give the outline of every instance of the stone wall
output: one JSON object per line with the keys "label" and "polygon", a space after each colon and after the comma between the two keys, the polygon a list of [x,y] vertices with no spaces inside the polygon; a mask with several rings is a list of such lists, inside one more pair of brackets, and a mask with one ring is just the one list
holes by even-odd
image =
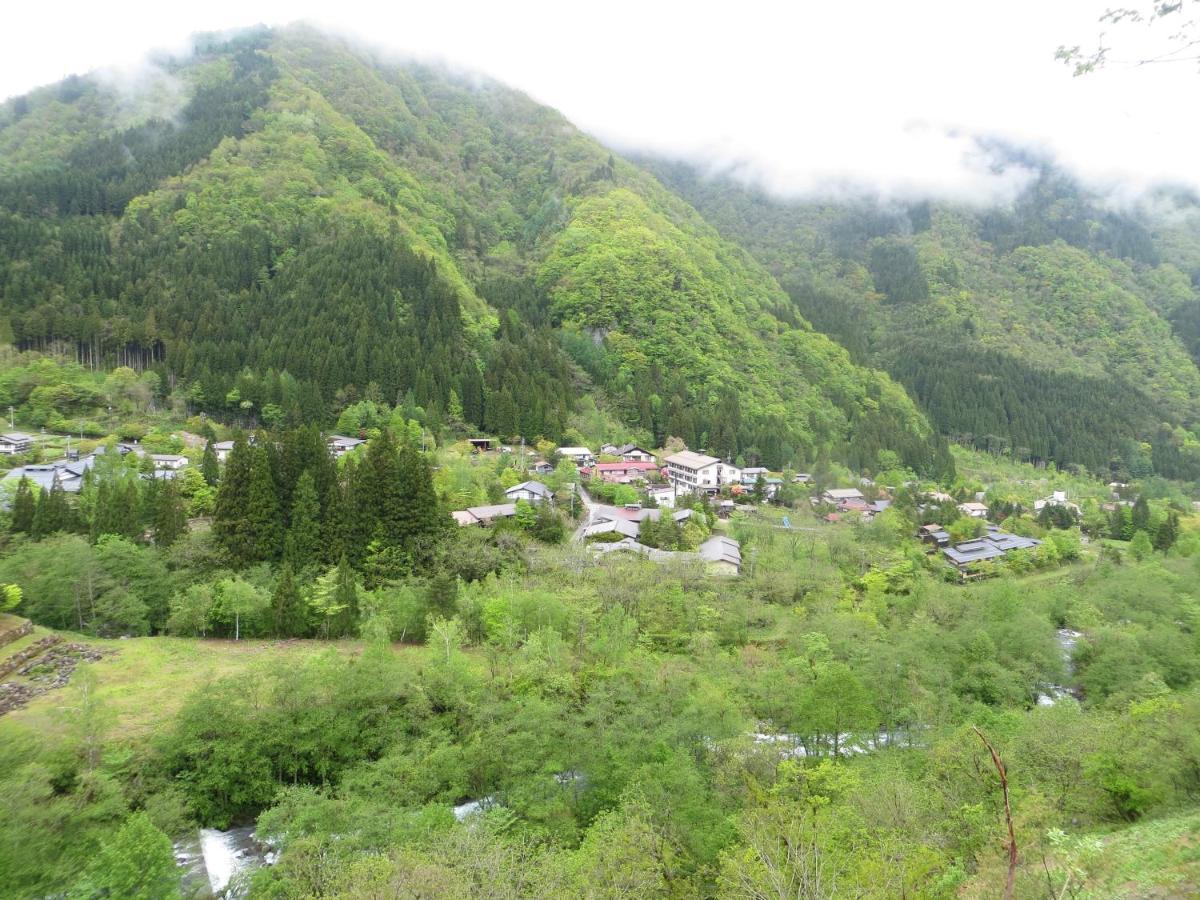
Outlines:
{"label": "stone wall", "polygon": [[21,624],[12,627],[0,632],[0,647],[13,642],[31,633],[33,629],[33,623],[28,620],[21,620]]}
{"label": "stone wall", "polygon": [[62,638],[57,635],[50,635],[35,642],[25,649],[14,654],[0,663],[0,679],[5,678],[27,662],[39,656],[52,646],[61,642]]}

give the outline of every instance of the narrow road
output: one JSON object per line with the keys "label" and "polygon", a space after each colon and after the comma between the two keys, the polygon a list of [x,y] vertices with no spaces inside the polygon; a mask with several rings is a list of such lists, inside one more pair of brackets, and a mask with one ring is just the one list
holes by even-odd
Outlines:
{"label": "narrow road", "polygon": [[578,483],[576,492],[579,499],[583,505],[586,513],[579,526],[575,531],[572,538],[574,542],[582,542],[584,539],[584,532],[593,522],[596,505],[581,483]]}

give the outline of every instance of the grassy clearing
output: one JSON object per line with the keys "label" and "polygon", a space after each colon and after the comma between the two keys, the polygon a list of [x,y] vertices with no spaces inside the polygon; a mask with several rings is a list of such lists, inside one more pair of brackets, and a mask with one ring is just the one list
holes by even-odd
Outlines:
{"label": "grassy clearing", "polygon": [[[288,642],[258,641],[204,640],[164,637],[133,638],[122,640],[99,640],[64,634],[65,640],[80,640],[109,654],[104,659],[91,665],[97,678],[98,695],[115,720],[110,739],[116,744],[137,745],[171,719],[191,692],[204,684],[285,658],[300,658],[330,651],[350,653],[359,651],[359,642],[292,641]],[[0,718],[0,743],[21,736],[37,735],[40,741],[50,742],[62,734],[64,725],[60,711],[65,691],[52,691],[35,699],[29,706]],[[36,629],[32,640],[49,633],[44,629]]]}

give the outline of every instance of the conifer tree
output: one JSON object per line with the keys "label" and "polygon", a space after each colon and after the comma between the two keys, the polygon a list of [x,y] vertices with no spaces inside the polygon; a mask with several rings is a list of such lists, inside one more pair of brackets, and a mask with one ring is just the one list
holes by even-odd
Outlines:
{"label": "conifer tree", "polygon": [[272,613],[274,634],[278,637],[298,637],[307,634],[308,624],[305,606],[302,602],[291,563],[285,560],[280,570],[272,595]]}
{"label": "conifer tree", "polygon": [[184,502],[173,480],[163,480],[155,493],[155,499],[152,525],[155,544],[162,547],[170,547],[187,529],[187,516]]}
{"label": "conifer tree", "polygon": [[315,482],[311,471],[305,470],[299,477],[293,495],[290,523],[285,542],[284,556],[287,564],[297,571],[302,571],[317,559],[320,549],[321,530],[320,509]]}
{"label": "conifer tree", "polygon": [[1148,527],[1150,523],[1150,511],[1148,503],[1144,495],[1140,495],[1135,502],[1132,508],[1131,516],[1131,520],[1134,531],[1148,531]]}
{"label": "conifer tree", "polygon": [[12,510],[11,527],[14,532],[30,534],[33,532],[36,512],[36,503],[28,477],[22,477],[18,483],[13,502]]}
{"label": "conifer tree", "polygon": [[219,546],[239,565],[248,561],[247,541],[251,538],[248,533],[247,512],[254,463],[252,450],[243,437],[239,435],[226,461],[225,469],[218,488],[213,525],[214,536]]}
{"label": "conifer tree", "polygon": [[72,510],[67,500],[65,490],[56,482],[49,491],[42,491],[37,501],[32,531],[32,535],[38,539],[63,531],[72,530]]}
{"label": "conifer tree", "polygon": [[410,500],[406,493],[406,486],[402,483],[399,462],[394,441],[389,430],[385,428],[378,437],[369,442],[365,459],[360,474],[370,506],[359,513],[370,519],[372,535],[388,547],[404,546],[406,537],[406,507]]}
{"label": "conifer tree", "polygon": [[245,511],[245,523],[248,540],[247,562],[274,561],[282,550],[283,534],[276,483],[271,470],[269,455],[262,446],[252,448],[252,464]]}
{"label": "conifer tree", "polygon": [[216,487],[220,479],[220,467],[212,440],[210,438],[205,445],[201,462],[200,471],[206,483],[210,486]]}
{"label": "conifer tree", "polygon": [[1178,539],[1179,529],[1179,516],[1172,510],[1156,531],[1153,544],[1154,549],[1165,553],[1172,548]]}
{"label": "conifer tree", "polygon": [[449,519],[440,508],[428,463],[419,450],[409,444],[399,450],[399,495],[402,499],[396,524],[398,533],[415,560],[425,562],[430,560],[439,541],[446,531]]}

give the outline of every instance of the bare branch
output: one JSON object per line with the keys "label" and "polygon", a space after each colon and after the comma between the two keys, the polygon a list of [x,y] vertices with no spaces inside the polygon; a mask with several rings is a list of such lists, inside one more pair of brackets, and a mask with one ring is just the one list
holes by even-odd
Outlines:
{"label": "bare branch", "polygon": [[1008,868],[1006,884],[1003,896],[1005,900],[1011,900],[1014,891],[1016,870],[1018,863],[1018,850],[1012,817],[1006,768],[999,754],[977,726],[971,725],[973,729],[988,750],[999,777],[1004,801],[1005,818],[1008,832]]}

